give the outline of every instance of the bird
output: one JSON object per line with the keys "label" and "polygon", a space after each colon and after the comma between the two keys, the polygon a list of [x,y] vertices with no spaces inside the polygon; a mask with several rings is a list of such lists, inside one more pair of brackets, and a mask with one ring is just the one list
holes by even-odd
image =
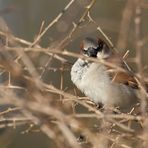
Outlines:
{"label": "bird", "polygon": [[[78,58],[74,64],[72,66],[70,74],[71,75],[71,79],[72,81],[79,90],[92,101],[96,104],[103,104],[103,106],[114,106],[122,108],[131,108],[138,102],[139,98],[138,99],[139,90],[138,85],[128,66],[125,63],[123,59],[117,52],[113,51],[103,39],[99,38],[85,37],[82,41],[80,45],[81,54],[85,56],[86,57],[90,57],[95,59],[99,61],[97,62],[88,60],[84,58]],[[105,64],[101,62],[98,60],[102,60],[110,64],[110,65]],[[117,70],[116,66],[117,67],[121,67],[124,71]],[[110,66],[114,64],[114,67]]]}

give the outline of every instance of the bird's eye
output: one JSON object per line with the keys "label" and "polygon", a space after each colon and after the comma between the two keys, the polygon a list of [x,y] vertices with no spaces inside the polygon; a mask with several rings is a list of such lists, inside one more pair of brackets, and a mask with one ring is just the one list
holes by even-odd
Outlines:
{"label": "bird's eye", "polygon": [[83,51],[83,54],[87,54],[87,50],[83,50],[85,49],[81,50]]}
{"label": "bird's eye", "polygon": [[99,52],[100,51],[102,51],[104,43],[103,42],[99,42],[98,45],[99,46],[95,49]]}

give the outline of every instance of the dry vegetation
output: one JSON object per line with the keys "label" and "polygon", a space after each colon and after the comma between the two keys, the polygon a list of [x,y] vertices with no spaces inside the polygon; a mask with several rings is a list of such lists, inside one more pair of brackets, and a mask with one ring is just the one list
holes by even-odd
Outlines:
{"label": "dry vegetation", "polygon": [[[11,32],[3,20],[1,20],[0,29],[0,76],[2,82],[0,86],[0,103],[3,108],[0,112],[0,128],[7,128],[11,127],[16,128],[19,126],[28,125],[28,128],[23,133],[33,132],[39,130],[45,134],[51,139],[53,140],[56,146],[61,148],[68,147],[79,148],[83,147],[104,148],[110,147],[111,148],[117,148],[148,147],[148,117],[146,108],[147,104],[148,95],[144,87],[143,82],[147,80],[144,76],[141,60],[142,56],[141,51],[142,46],[146,43],[146,39],[141,39],[140,36],[141,14],[141,9],[147,9],[147,4],[140,0],[127,0],[122,19],[117,48],[125,48],[130,18],[134,15],[135,30],[134,34],[135,40],[135,46],[136,54],[135,58],[129,59],[137,65],[138,72],[133,74],[140,86],[141,92],[140,105],[135,106],[130,112],[126,113],[119,112],[107,114],[97,108],[94,104],[83,97],[78,96],[75,90],[66,91],[63,87],[63,73],[66,71],[70,71],[70,62],[64,57],[73,57],[77,58],[82,56],[71,52],[64,50],[74,37],[76,32],[82,28],[81,24],[84,24],[86,19],[88,24],[94,23],[96,27],[96,31],[101,34],[112,49],[112,50],[116,49],[112,43],[99,26],[92,18],[90,14],[91,10],[95,4],[95,0],[91,0],[77,22],[73,23],[73,27],[65,38],[57,44],[53,46],[53,45],[46,48],[41,47],[40,42],[42,38],[50,28],[58,22],[75,1],[76,0],[71,0],[63,10],[53,21],[49,23],[47,27],[44,27],[44,22],[41,26],[39,33],[32,43],[21,38],[15,37]],[[61,76],[60,81],[60,88],[58,88],[50,83],[51,82],[46,83],[46,79],[44,77],[44,73],[50,70],[59,72]],[[36,66],[35,61],[32,57],[33,54],[37,60],[37,56],[45,56],[46,62],[38,67]],[[62,65],[59,68],[50,66],[55,59]],[[95,60],[90,58],[89,58],[89,60]],[[123,70],[120,67],[119,70]],[[111,64],[109,63],[104,63],[105,64]]]}

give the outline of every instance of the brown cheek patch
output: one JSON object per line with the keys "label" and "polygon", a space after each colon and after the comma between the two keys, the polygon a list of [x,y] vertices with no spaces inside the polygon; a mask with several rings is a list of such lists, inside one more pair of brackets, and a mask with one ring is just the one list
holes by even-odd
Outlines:
{"label": "brown cheek patch", "polygon": [[80,52],[82,53],[84,49],[84,45],[82,41],[80,44]]}

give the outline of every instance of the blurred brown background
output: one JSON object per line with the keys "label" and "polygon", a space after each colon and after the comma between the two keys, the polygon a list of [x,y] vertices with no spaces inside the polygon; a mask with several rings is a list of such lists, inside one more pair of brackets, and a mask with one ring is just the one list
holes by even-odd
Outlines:
{"label": "blurred brown background", "polygon": [[[74,35],[71,42],[66,48],[67,50],[79,53],[79,44],[81,39],[87,36],[92,36],[96,37],[100,35],[95,26],[100,26],[103,31],[104,31],[114,44],[122,52],[130,49],[130,56],[135,56],[135,43],[134,32],[135,26],[134,22],[135,20],[135,16],[134,12],[131,12],[132,8],[129,7],[125,13],[125,9],[127,5],[128,0],[97,0],[93,8],[91,9],[90,14],[93,19],[97,25],[91,24],[82,24],[82,28],[77,31]],[[70,0],[0,0],[0,16],[3,17],[14,34],[14,35],[29,41],[33,41],[39,31],[42,21],[45,21],[45,26],[55,18],[63,9]],[[0,148],[47,148],[55,146],[45,135],[39,132],[32,133],[26,134],[21,134],[24,128],[16,129],[9,128],[0,130]],[[46,33],[41,42],[42,47],[47,47],[54,43],[56,44],[65,37],[72,28],[72,22],[77,22],[80,16],[84,10],[84,8],[89,1],[85,0],[77,0],[64,14],[57,24],[55,25]],[[147,65],[148,61],[147,55],[148,53],[147,47],[148,43],[147,41],[148,39],[148,8],[144,5],[141,12],[140,39],[145,42],[142,47],[142,59],[143,65]],[[49,71],[45,73],[46,80],[53,84],[59,88],[59,82],[60,76],[58,72],[51,72]],[[73,87],[70,80],[69,71],[64,73],[64,87]],[[44,57],[40,57],[36,62],[36,55],[33,55],[33,60],[37,64],[44,63]],[[128,18],[125,14],[130,15],[129,17],[128,24],[122,24],[123,17]],[[125,36],[121,34],[121,29],[127,32]],[[124,43],[118,40],[122,36],[124,36]],[[54,67],[59,67],[59,63],[52,63]],[[66,58],[72,62],[76,59],[70,58]],[[145,3],[148,2],[147,0],[145,0]]]}

